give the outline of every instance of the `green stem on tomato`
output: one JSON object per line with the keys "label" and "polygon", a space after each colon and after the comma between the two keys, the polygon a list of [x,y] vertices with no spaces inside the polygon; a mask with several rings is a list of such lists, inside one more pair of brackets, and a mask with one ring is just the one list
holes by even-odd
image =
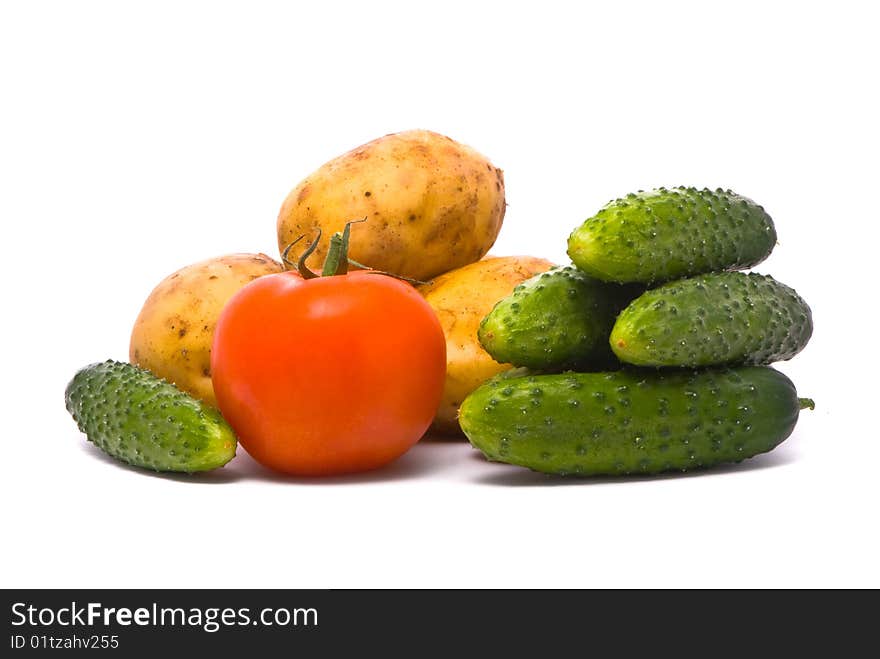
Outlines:
{"label": "green stem on tomato", "polygon": [[319,275],[310,270],[305,263],[308,257],[314,252],[318,245],[322,234],[321,228],[318,228],[318,232],[316,237],[299,258],[296,266],[299,273],[305,280],[317,278]]}
{"label": "green stem on tomato", "polygon": [[362,269],[369,274],[378,274],[405,281],[414,285],[425,285],[433,283],[433,280],[425,281],[396,274],[385,271],[378,270],[363,264],[353,259],[349,258],[347,259],[349,264]]}
{"label": "green stem on tomato", "polygon": [[286,265],[292,268],[297,265],[288,258],[289,253],[293,246],[299,243],[305,236],[301,235],[293,241],[286,246],[281,255],[282,262]]}
{"label": "green stem on tomato", "polygon": [[367,221],[366,217],[359,220],[353,220],[346,223],[342,232],[335,232],[332,237],[320,276],[308,268],[305,262],[316,249],[323,233],[319,227],[317,236],[309,245],[295,264],[287,257],[291,248],[302,240],[304,236],[299,237],[289,244],[283,251],[281,257],[283,262],[290,267],[295,267],[300,275],[305,279],[312,279],[324,276],[344,275],[348,273],[349,264],[362,269],[368,273],[377,274],[388,276],[416,285],[423,285],[431,283],[372,268],[348,257],[348,251],[350,240],[351,225]]}
{"label": "green stem on tomato", "polygon": [[336,232],[331,238],[330,244],[323,268],[322,272],[322,276],[345,275],[348,271],[348,251],[350,238],[351,224],[364,222],[368,219],[366,217],[360,220],[355,220],[347,222],[342,232]]}

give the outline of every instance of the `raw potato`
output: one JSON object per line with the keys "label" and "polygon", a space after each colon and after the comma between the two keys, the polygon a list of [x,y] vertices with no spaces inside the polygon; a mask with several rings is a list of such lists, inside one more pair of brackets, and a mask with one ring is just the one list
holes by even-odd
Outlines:
{"label": "raw potato", "polygon": [[490,377],[510,368],[510,364],[498,364],[481,346],[477,338],[477,330],[481,321],[499,300],[511,294],[515,286],[535,275],[550,269],[555,265],[544,259],[528,256],[490,257],[447,273],[437,278],[430,284],[421,287],[420,291],[438,315],[446,336],[447,348],[447,372],[443,398],[431,429],[438,434],[456,434],[461,432],[457,418],[459,406],[465,397]]}
{"label": "raw potato", "polygon": [[264,254],[233,254],[204,261],[182,268],[162,281],[148,297],[134,325],[130,345],[130,361],[175,384],[183,390],[206,403],[216,407],[210,369],[210,353],[216,321],[226,302],[247,283],[261,276],[284,271],[281,264]]}
{"label": "raw potato", "polygon": [[477,261],[489,251],[500,230],[505,212],[503,172],[476,151],[440,134],[422,130],[414,130],[385,136],[363,145],[325,164],[293,189],[282,206],[277,225],[280,251],[300,236],[313,239],[320,228],[323,233],[322,243],[306,263],[314,270],[321,269],[331,234],[342,229],[347,221],[367,218],[366,222],[352,225],[350,257],[369,267],[424,281],[458,267]]}

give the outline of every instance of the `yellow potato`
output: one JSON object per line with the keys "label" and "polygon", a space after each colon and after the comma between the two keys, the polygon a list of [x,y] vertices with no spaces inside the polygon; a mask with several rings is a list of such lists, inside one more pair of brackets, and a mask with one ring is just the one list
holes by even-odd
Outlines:
{"label": "yellow potato", "polygon": [[183,268],[164,279],[149,295],[134,325],[130,343],[130,361],[175,384],[180,388],[208,404],[217,406],[211,380],[210,357],[214,330],[217,319],[226,302],[247,283],[261,276],[284,271],[281,264],[264,254],[233,254],[196,263]]}
{"label": "yellow potato", "polygon": [[346,222],[366,218],[366,222],[352,225],[350,257],[369,267],[420,280],[427,280],[442,273],[479,260],[492,246],[501,227],[505,211],[503,172],[476,151],[449,138],[429,131],[415,130],[385,136],[363,145],[326,163],[292,190],[282,206],[277,224],[280,251],[302,235],[313,240],[319,228],[323,233],[322,243],[306,263],[314,270],[321,269],[331,234],[343,229]]}
{"label": "yellow potato", "polygon": [[459,407],[464,398],[487,379],[500,372],[509,369],[510,365],[497,363],[481,346],[477,337],[478,325],[499,300],[511,294],[514,287],[532,276],[550,269],[554,264],[544,259],[528,256],[490,257],[439,276],[430,284],[420,287],[420,291],[437,314],[446,337],[447,349],[447,372],[443,398],[431,429],[437,434],[461,433],[457,417]]}

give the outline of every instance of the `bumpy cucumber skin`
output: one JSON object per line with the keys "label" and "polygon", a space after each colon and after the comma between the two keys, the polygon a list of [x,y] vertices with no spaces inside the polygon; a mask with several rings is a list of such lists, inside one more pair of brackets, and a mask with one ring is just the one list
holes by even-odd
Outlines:
{"label": "bumpy cucumber skin", "polygon": [[747,268],[764,260],[772,251],[777,239],[773,221],[760,205],[729,190],[714,190],[678,187],[641,192],[610,202],[594,216],[588,219],[569,236],[568,254],[576,266],[593,277],[607,281],[653,283],[713,271]]}
{"label": "bumpy cucumber skin", "polygon": [[591,278],[572,266],[554,268],[531,278],[516,287],[511,295],[499,301],[479,326],[478,337],[485,350],[498,362],[547,370],[568,367],[588,367],[599,370],[617,363],[607,341],[618,312],[644,289],[640,286],[611,284]]}
{"label": "bumpy cucumber skin", "polygon": [[460,414],[461,426],[471,443],[491,460],[522,466],[541,472],[574,476],[648,474],[670,471],[686,471],[744,459],[773,449],[792,433],[802,405],[789,378],[767,366],[698,371],[668,371],[630,370],[602,373],[573,373],[496,377],[481,386],[464,401]]}
{"label": "bumpy cucumber skin", "polygon": [[237,443],[232,430],[219,413],[145,370],[126,363],[107,361],[88,366],[79,371],[68,385],[65,393],[66,407],[88,439],[110,456],[132,465],[156,471],[193,473],[221,467],[234,457]]}
{"label": "bumpy cucumber skin", "polygon": [[646,292],[631,302],[620,314],[611,333],[610,346],[621,361],[638,366],[700,367],[729,364],[766,364],[791,358],[803,349],[811,337],[813,328],[811,310],[804,300],[792,289],[768,276],[751,273],[726,272],[712,274],[671,282]]}

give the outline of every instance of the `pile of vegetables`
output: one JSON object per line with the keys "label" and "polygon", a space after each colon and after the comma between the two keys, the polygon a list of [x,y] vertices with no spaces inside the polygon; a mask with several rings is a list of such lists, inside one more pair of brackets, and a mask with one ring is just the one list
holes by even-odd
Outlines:
{"label": "pile of vegetables", "polygon": [[71,382],[66,393],[67,407],[85,434],[105,452],[129,464],[154,470],[193,472],[218,468],[233,458],[238,440],[257,461],[280,472],[302,475],[327,475],[375,469],[397,458],[421,438],[432,424],[439,433],[460,433],[456,414],[464,397],[491,376],[509,367],[495,362],[480,346],[475,331],[482,317],[517,284],[554,265],[537,257],[484,257],[497,237],[505,214],[504,174],[479,153],[440,134],[418,130],[384,136],[330,161],[299,183],[285,199],[277,221],[279,259],[262,254],[230,254],[184,267],[160,282],[148,297],[131,332],[129,363],[107,362],[86,367]]}
{"label": "pile of vegetables", "polygon": [[526,282],[495,306],[479,327],[480,342],[494,358],[532,369],[507,371],[478,388],[461,405],[461,424],[470,441],[490,459],[555,474],[615,475],[685,470],[741,460],[772,449],[791,435],[801,409],[814,406],[812,400],[799,398],[790,379],[766,365],[793,357],[805,347],[813,331],[811,310],[795,291],[768,276],[735,272],[767,258],[777,239],[774,224],[761,206],[728,190],[663,189],[615,199],[571,233],[567,250],[575,266],[553,269]]}
{"label": "pile of vegetables", "polygon": [[[477,152],[442,135],[422,130],[386,135],[329,161],[298,184],[285,199],[277,220],[278,260],[264,254],[231,254],[189,265],[166,277],[150,294],[133,326],[128,364],[110,360],[83,368],[66,388],[66,405],[82,432],[103,451],[127,464],[158,471],[196,472],[219,468],[234,458],[239,442],[260,464],[283,473],[317,477],[379,468],[403,454],[427,433],[466,436],[490,458],[556,473],[627,473],[702,466],[767,450],[790,434],[802,403],[784,376],[762,367],[702,371],[682,370],[708,366],[767,363],[794,355],[809,339],[809,308],[789,289],[766,277],[719,271],[758,263],[776,242],[772,222],[757,205],[730,193],[684,190],[639,194],[611,204],[573,233],[568,250],[575,265],[563,267],[533,256],[486,257],[502,226],[506,207],[503,172]],[[729,442],[701,429],[718,418],[717,433],[728,432],[727,423],[748,427],[749,438]]]}

